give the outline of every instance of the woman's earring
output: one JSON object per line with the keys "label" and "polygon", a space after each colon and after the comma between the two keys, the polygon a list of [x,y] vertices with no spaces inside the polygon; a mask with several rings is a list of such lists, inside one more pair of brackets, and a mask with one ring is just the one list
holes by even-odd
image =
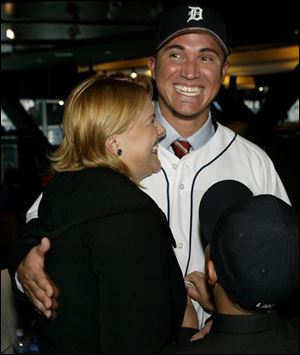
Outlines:
{"label": "woman's earring", "polygon": [[122,155],[122,150],[120,149],[117,150],[117,155],[120,156]]}

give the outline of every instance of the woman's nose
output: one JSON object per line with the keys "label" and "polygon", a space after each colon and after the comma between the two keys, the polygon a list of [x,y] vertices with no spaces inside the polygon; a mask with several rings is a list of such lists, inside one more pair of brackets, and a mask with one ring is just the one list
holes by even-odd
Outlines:
{"label": "woman's nose", "polygon": [[160,139],[165,136],[166,132],[165,128],[159,123],[156,120],[156,126],[158,134]]}

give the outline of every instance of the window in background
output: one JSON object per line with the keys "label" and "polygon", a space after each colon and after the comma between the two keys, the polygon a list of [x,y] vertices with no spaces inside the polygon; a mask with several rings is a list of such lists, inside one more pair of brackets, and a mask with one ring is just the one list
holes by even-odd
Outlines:
{"label": "window in background", "polygon": [[16,128],[15,126],[11,121],[4,111],[1,108],[1,125],[7,133],[8,132],[12,130],[15,130]]}
{"label": "window in background", "polygon": [[258,113],[261,107],[261,101],[256,99],[257,100],[246,99],[245,98],[244,103],[254,114]]}
{"label": "window in background", "polygon": [[297,99],[293,105],[291,107],[287,113],[287,117],[286,122],[293,123],[298,122],[299,124],[299,99]]}
{"label": "window in background", "polygon": [[44,134],[47,138],[50,144],[55,145],[60,145],[62,141],[63,137],[63,130],[62,123],[64,106],[64,102],[61,100],[40,100],[42,99],[37,100],[21,99],[20,102],[24,108],[33,118],[40,129]]}

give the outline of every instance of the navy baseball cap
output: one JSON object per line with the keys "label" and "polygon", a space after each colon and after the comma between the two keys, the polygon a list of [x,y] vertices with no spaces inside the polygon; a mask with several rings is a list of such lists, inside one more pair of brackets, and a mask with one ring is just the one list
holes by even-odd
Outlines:
{"label": "navy baseball cap", "polygon": [[[201,225],[207,231],[206,236],[211,247],[210,255],[215,267],[219,282],[229,295],[245,308],[257,310],[270,309],[288,300],[299,285],[299,224],[298,215],[292,207],[280,199],[272,195],[265,194],[261,195],[244,197],[239,196],[236,203],[232,204],[233,199],[230,195],[230,191],[236,194],[236,182],[225,181],[211,187],[209,193],[210,200],[208,204],[207,196],[204,195],[203,200],[200,205]],[[218,213],[216,218],[204,219],[205,213],[209,215],[214,203],[217,208],[218,202],[222,199],[223,212]],[[226,208],[226,201],[229,196],[228,207]]]}
{"label": "navy baseball cap", "polygon": [[208,244],[212,238],[213,232],[218,219],[223,212],[229,207],[250,198],[253,194],[249,188],[241,182],[234,180],[221,180],[213,185],[206,191],[201,200],[199,208],[199,217],[201,229],[201,235]]}
{"label": "navy baseball cap", "polygon": [[224,18],[216,11],[212,8],[206,5],[201,5],[192,3],[190,4],[182,4],[168,10],[162,15],[155,43],[155,50],[157,51],[161,48],[168,42],[181,34],[193,32],[203,32],[212,36],[220,45],[227,57],[230,53],[227,41],[227,30]]}

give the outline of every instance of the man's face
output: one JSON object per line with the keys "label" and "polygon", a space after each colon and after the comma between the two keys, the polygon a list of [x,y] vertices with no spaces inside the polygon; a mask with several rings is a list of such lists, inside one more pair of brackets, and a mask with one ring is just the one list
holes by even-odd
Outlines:
{"label": "man's face", "polygon": [[182,119],[192,119],[200,116],[207,115],[212,101],[216,96],[219,90],[227,69],[227,63],[224,63],[224,53],[218,42],[211,36],[203,32],[204,33],[191,33],[183,34],[175,38],[162,47],[157,54],[156,58],[152,57],[149,60],[149,66],[156,83],[159,95],[160,108],[163,115],[167,118],[172,115]]}

